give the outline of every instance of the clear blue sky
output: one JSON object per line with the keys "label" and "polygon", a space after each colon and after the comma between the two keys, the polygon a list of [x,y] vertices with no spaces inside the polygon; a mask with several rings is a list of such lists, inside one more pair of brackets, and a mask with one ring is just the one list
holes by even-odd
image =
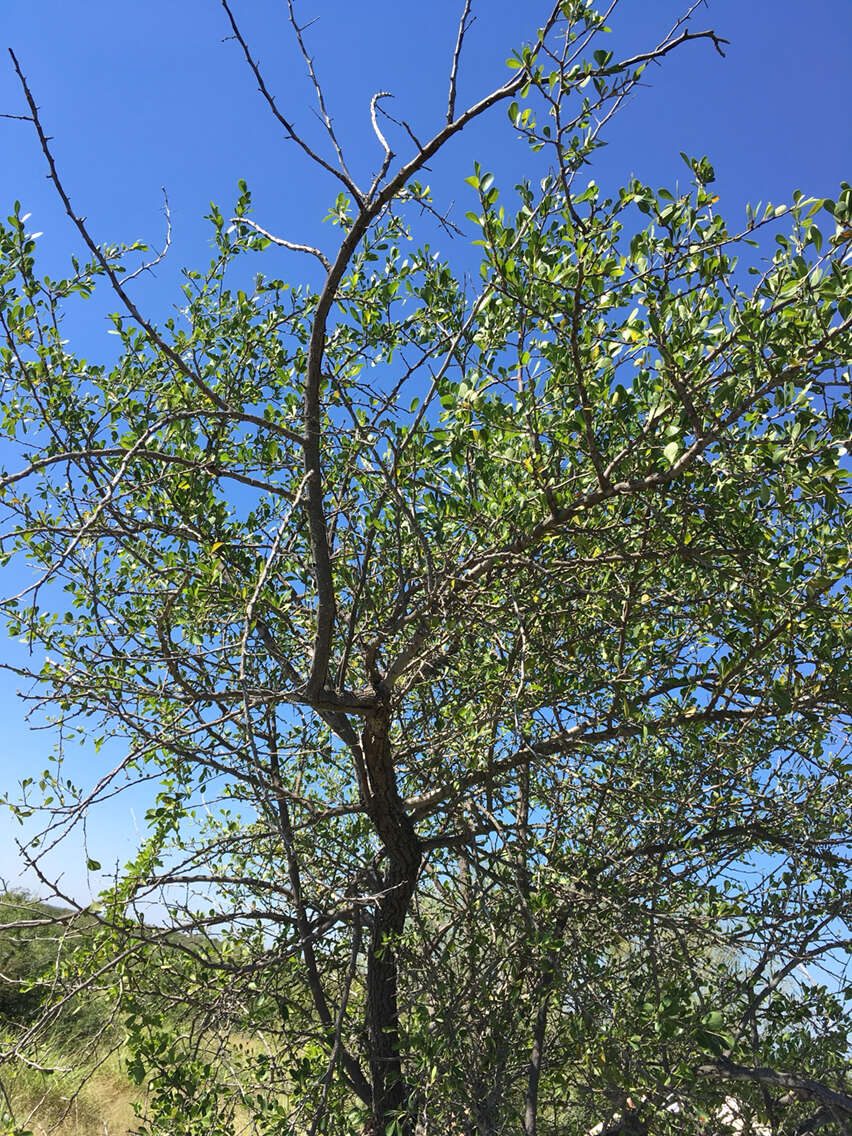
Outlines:
{"label": "clear blue sky", "polygon": [[[164,228],[160,186],[168,191],[174,229],[172,256],[153,276],[138,279],[136,296],[156,317],[169,314],[181,265],[202,265],[208,257],[209,227],[203,220],[211,199],[228,209],[240,177],[254,190],[257,221],[288,239],[326,245],[331,235],[320,222],[338,187],[317,173],[283,137],[258,95],[217,0],[153,0],[133,5],[97,0],[3,0],[1,45],[13,47],[36,95],[68,190],[98,240],[160,242]],[[724,60],[706,43],[690,44],[647,74],[648,86],[618,118],[589,176],[613,190],[633,173],[657,187],[687,180],[679,151],[708,155],[715,164],[721,211],[736,220],[747,201],[785,201],[796,187],[813,196],[833,196],[840,180],[852,180],[852,118],[849,114],[849,75],[852,68],[852,0],[714,0],[696,13],[694,28],[712,27],[731,41]],[[380,89],[396,94],[390,111],[426,137],[441,125],[446,105],[447,73],[462,2],[402,3],[397,0],[296,0],[300,21],[317,20],[305,33],[353,171],[366,180],[380,159],[369,123],[369,97]],[[0,118],[0,207],[5,215],[18,198],[38,232],[43,271],[58,272],[79,246],[49,184],[32,129],[24,122]],[[233,6],[284,112],[320,146],[323,142],[303,64],[286,21],[286,0],[233,0]],[[459,107],[504,81],[509,51],[532,34],[549,4],[538,0],[474,0],[475,23],[467,40],[459,90]],[[463,181],[476,158],[508,186],[522,176],[527,150],[514,142],[503,108],[458,140],[429,176],[445,203],[455,199],[457,220],[475,203]],[[0,793],[45,766],[51,738],[27,730],[13,675],[0,671]],[[614,45],[629,54],[652,47],[683,8],[668,0],[623,0],[612,20]],[[88,819],[89,845],[105,865],[130,853],[136,815],[144,813],[146,793],[136,793]],[[112,349],[102,319],[93,313],[70,322],[90,357]],[[23,114],[27,110],[6,52],[0,58],[0,113]],[[63,855],[67,887],[83,900],[89,893],[77,843]],[[13,881],[18,869],[10,827],[0,814],[0,877]],[[74,773],[83,782],[98,775],[98,759],[84,746]],[[302,261],[283,251],[275,273],[294,280],[305,270]],[[0,660],[14,662],[20,647],[0,641]],[[0,578],[0,590],[10,591],[15,581]]]}

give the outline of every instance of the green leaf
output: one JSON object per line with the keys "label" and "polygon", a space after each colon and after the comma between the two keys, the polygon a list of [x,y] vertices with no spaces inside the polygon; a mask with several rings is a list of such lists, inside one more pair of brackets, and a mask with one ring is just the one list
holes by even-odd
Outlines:
{"label": "green leaf", "polygon": [[670,465],[674,465],[680,451],[680,443],[676,441],[671,441],[663,448],[663,453]]}

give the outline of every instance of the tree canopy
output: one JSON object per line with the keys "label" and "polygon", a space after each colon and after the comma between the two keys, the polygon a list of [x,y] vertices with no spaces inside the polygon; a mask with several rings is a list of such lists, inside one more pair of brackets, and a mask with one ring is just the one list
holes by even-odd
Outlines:
{"label": "tree canopy", "polygon": [[[337,183],[326,248],[310,247],[255,220],[244,183],[231,211],[212,210],[213,260],[187,272],[176,316],[156,325],[136,306],[128,266],[141,245],[100,246],[66,192],[35,97],[18,69],[50,175],[87,252],[63,280],[41,277],[20,206],[0,231],[3,404],[3,556],[34,565],[33,581],[4,605],[12,633],[37,646],[33,674],[66,736],[76,730],[124,756],[79,789],[60,771],[43,781],[58,831],[129,780],[160,783],[140,848],[101,897],[94,943],[55,979],[67,997],[105,987],[124,1017],[149,1133],[496,1133],[705,1132],[728,1100],[772,1133],[845,1132],[852,1121],[848,1060],[850,638],[849,365],[852,354],[852,189],[722,218],[709,159],[683,155],[689,188],[654,189],[634,178],[611,190],[588,181],[588,161],[647,65],[677,50],[723,50],[724,40],[684,19],[662,40],[620,58],[607,48],[607,17],[582,0],[560,0],[490,94],[461,108],[455,90],[471,5],[462,12],[446,110],[427,141],[371,103],[378,172],[368,186],[353,180],[317,83],[326,148],[314,149],[278,105],[227,2],[231,31],[284,134]],[[457,224],[423,182],[428,161],[482,114],[504,114],[545,174],[505,188],[479,163],[470,178],[477,270],[428,243]],[[99,364],[76,355],[61,326],[68,302],[107,289],[115,298],[116,357]],[[5,1038],[5,1061],[38,1050],[38,1024]],[[282,249],[311,262],[296,283],[280,278]],[[292,26],[314,76],[303,28]]]}

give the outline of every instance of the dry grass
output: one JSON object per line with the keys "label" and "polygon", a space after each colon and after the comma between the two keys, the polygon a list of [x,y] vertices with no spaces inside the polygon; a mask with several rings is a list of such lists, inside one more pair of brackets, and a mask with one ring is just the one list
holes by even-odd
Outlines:
{"label": "dry grass", "polygon": [[8,1090],[20,1124],[38,1136],[123,1136],[137,1128],[132,1102],[140,1096],[140,1088],[130,1082],[122,1070],[119,1058],[115,1054],[101,1065],[81,1088],[73,1072],[58,1072],[48,1076],[31,1069],[19,1070]]}

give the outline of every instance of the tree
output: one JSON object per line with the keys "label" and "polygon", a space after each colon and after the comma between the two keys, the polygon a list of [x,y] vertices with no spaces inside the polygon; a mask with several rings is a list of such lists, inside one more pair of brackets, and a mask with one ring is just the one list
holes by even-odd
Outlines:
{"label": "tree", "polygon": [[[690,192],[656,191],[634,179],[611,194],[581,176],[608,123],[649,64],[696,39],[721,50],[725,41],[682,20],[659,44],[620,59],[605,47],[605,17],[580,0],[561,0],[491,94],[459,111],[455,86],[471,5],[462,14],[444,118],[426,143],[371,104],[380,170],[368,187],[352,180],[317,83],[331,158],[311,146],[280,110],[226,0],[230,28],[284,134],[338,182],[329,251],[277,236],[256,222],[244,183],[230,219],[213,208],[215,255],[206,271],[187,271],[180,315],[157,327],[137,308],[124,264],[140,246],[99,247],[67,194],[33,95],[15,61],[52,180],[89,254],[65,280],[40,279],[19,207],[2,232],[4,431],[21,458],[3,472],[4,552],[36,565],[35,582],[5,604],[12,631],[44,649],[33,672],[64,730],[126,745],[124,760],[87,795],[57,774],[51,787],[59,821],[78,815],[125,777],[161,782],[142,847],[102,897],[99,946],[67,976],[73,990],[110,973],[150,1106],[146,1131],[327,1132],[583,1133],[596,1124],[698,1133],[739,1081],[742,1107],[778,1132],[843,1131],[852,1113],[847,1073],[847,986],[850,642],[847,368],[852,344],[852,190],[752,213],[733,229],[717,214],[711,162],[689,156]],[[474,166],[479,277],[472,280],[414,235],[450,223],[419,179],[428,161],[478,117],[502,109],[548,171],[502,206],[493,174]],[[97,366],[76,357],[60,331],[63,305],[104,285],[114,293],[117,359]],[[289,286],[266,269],[274,246],[305,254],[321,266],[320,282]],[[168,914],[152,926],[142,905],[156,895]]]}

